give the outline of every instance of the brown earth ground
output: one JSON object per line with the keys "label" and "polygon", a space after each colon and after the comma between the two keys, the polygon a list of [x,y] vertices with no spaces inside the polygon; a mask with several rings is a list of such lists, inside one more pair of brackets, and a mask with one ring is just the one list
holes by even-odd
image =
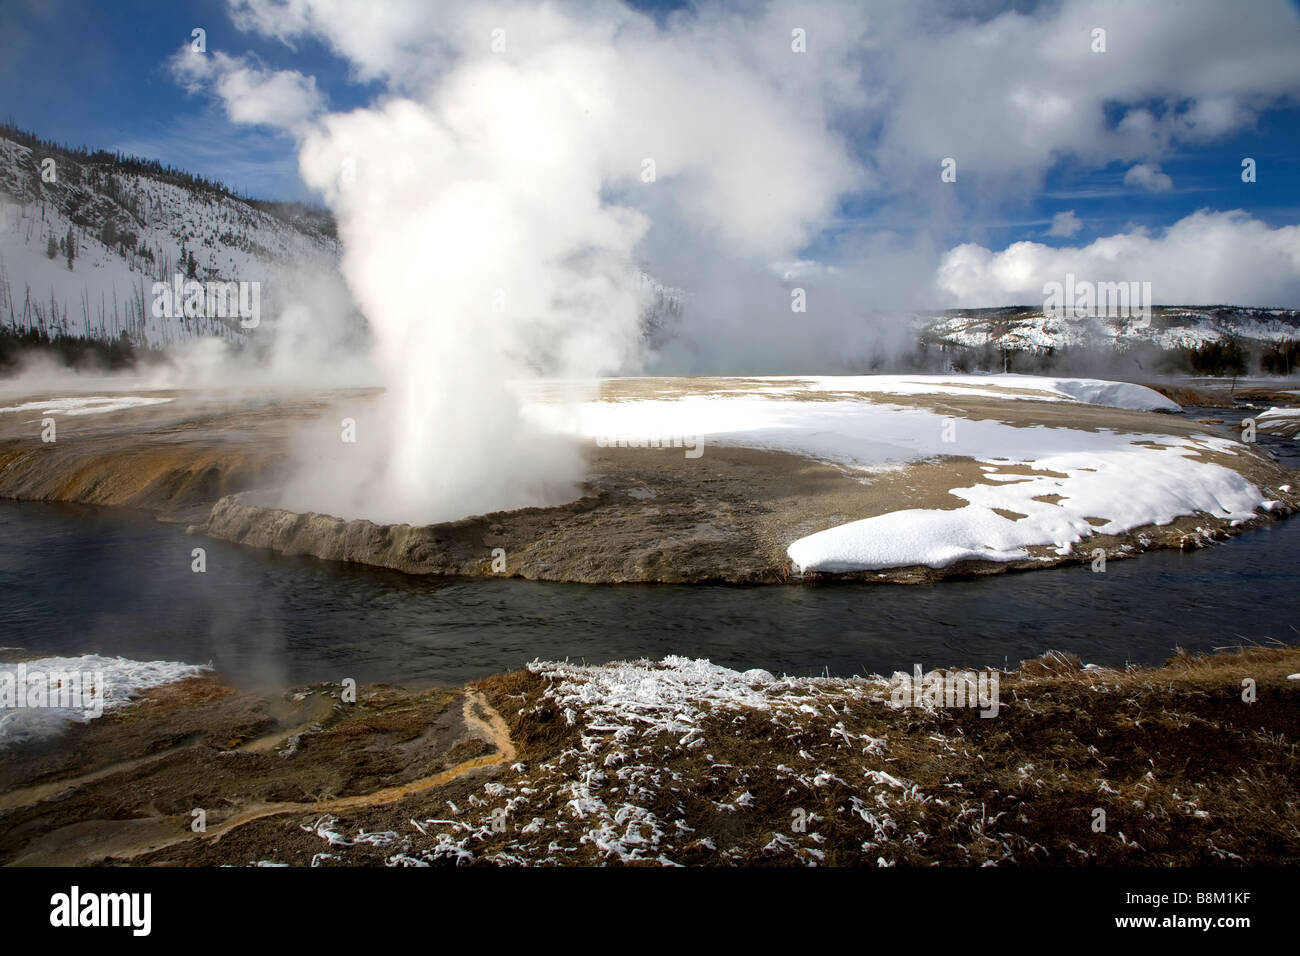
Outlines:
{"label": "brown earth ground", "polygon": [[[338,687],[317,687],[281,696],[242,695],[204,678],[164,687],[47,745],[12,749],[0,756],[0,861],[10,865],[246,865],[257,862],[303,865],[603,864],[621,860],[610,841],[635,848],[629,862],[657,865],[817,864],[1228,865],[1293,864],[1300,855],[1300,680],[1300,648],[1279,646],[1173,658],[1159,669],[1084,670],[1071,655],[1049,654],[1001,677],[999,714],[983,719],[975,709],[892,708],[881,680],[817,678],[766,683],[758,707],[698,700],[688,735],[627,719],[619,732],[597,708],[607,700],[559,701],[555,677],[527,670],[493,677],[458,691],[407,692],[380,686],[363,689],[354,705],[340,702]],[[193,831],[193,810],[206,811],[206,832]]]}
{"label": "brown earth ground", "polygon": [[[701,458],[687,459],[680,450],[588,448],[589,476],[578,498],[563,505],[495,513],[432,526],[382,525],[266,507],[285,474],[293,430],[329,411],[364,409],[373,391],[310,395],[253,393],[153,393],[177,397],[171,404],[89,416],[57,416],[58,442],[41,443],[39,415],[0,415],[0,497],[140,507],[210,536],[276,551],[381,566],[415,574],[490,575],[595,583],[640,582],[724,582],[748,584],[819,580],[827,575],[798,574],[785,552],[793,540],[830,527],[904,508],[958,508],[966,503],[948,492],[986,479],[976,460],[953,455],[871,475],[781,452],[709,445]],[[1111,559],[1133,556],[1149,548],[1194,548],[1257,524],[1275,520],[1300,508],[1300,479],[1243,442],[1238,453],[1202,456],[1238,471],[1282,501],[1280,506],[1236,528],[1215,515],[1196,515],[1114,536],[1096,535],[1068,556],[1048,548],[1031,549],[1030,559],[1007,563],[968,561],[937,570],[918,566],[834,577],[913,583],[1090,560],[1098,547]],[[1017,427],[1042,426],[1183,436],[1207,433],[1236,436],[1230,425],[1219,429],[1167,415],[1058,402],[1009,400],[1018,390],[1007,388],[1008,399],[975,395],[883,396],[879,400],[971,420],[997,420]],[[756,379],[617,379],[600,383],[600,397],[610,400],[735,392],[772,384]],[[840,393],[804,393],[807,402],[842,399]],[[493,572],[494,550],[505,551],[505,571]]]}
{"label": "brown earth ground", "polygon": [[154,690],[131,706],[86,725],[74,726],[61,741],[11,746],[0,754],[0,857],[12,865],[77,865],[111,857],[129,857],[194,838],[194,809],[204,810],[205,837],[213,840],[266,814],[337,811],[361,802],[372,806],[405,798],[500,761],[510,747],[503,730],[496,737],[484,714],[491,713],[475,692],[429,691],[411,694],[376,685],[353,704],[341,702],[339,688],[314,687],[281,696],[240,694],[212,679],[193,679]]}
{"label": "brown earth ground", "polygon": [[1237,402],[1258,405],[1296,405],[1299,390],[1287,387],[1287,382],[1276,386],[1248,383],[1239,387],[1232,383],[1209,386],[1143,382],[1146,386],[1160,392],[1173,401],[1185,407],[1201,407],[1232,408]]}

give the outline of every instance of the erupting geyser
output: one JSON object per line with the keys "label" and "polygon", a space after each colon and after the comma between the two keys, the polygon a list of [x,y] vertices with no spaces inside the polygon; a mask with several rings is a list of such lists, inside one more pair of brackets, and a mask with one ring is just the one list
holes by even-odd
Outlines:
{"label": "erupting geyser", "polygon": [[[446,70],[420,90],[396,89],[370,108],[322,117],[300,128],[302,178],[323,194],[338,219],[346,279],[374,330],[376,361],[386,391],[380,401],[341,408],[303,448],[306,461],[281,498],[284,507],[387,522],[426,523],[572,498],[583,475],[583,455],[575,443],[528,429],[513,385],[539,375],[584,379],[635,367],[643,357],[640,318],[646,289],[637,281],[638,257],[654,229],[666,229],[763,264],[793,253],[852,178],[852,166],[818,111],[800,107],[794,86],[777,84],[743,55],[744,43],[699,59],[704,39],[667,30],[620,5],[601,5],[599,17],[568,18],[551,9],[460,10],[446,35],[455,38]],[[343,417],[355,420],[355,443],[339,439]],[[695,82],[705,61],[710,83]],[[771,276],[778,306],[784,293]]]}

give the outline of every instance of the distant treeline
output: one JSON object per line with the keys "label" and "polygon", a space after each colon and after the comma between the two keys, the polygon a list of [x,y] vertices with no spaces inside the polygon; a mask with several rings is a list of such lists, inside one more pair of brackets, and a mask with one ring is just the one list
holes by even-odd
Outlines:
{"label": "distant treeline", "polygon": [[130,368],[161,358],[161,352],[134,346],[124,332],[116,340],[88,339],[59,335],[51,336],[44,331],[35,329],[17,330],[10,328],[0,328],[0,374],[7,374],[17,370],[25,360],[37,356],[51,358],[69,367],[76,368],[117,370]]}
{"label": "distant treeline", "polygon": [[1162,375],[1194,375],[1228,377],[1250,374],[1289,375],[1300,370],[1300,339],[1270,343],[1236,338],[1226,338],[1192,347],[1165,349],[1152,345],[1135,345],[1119,350],[1107,350],[1085,347],[1052,347],[1037,350],[1004,348],[995,345],[971,346],[925,342],[919,344],[912,363],[925,370],[948,369],[960,372],[1009,372],[1031,374],[1101,375],[1129,370]]}
{"label": "distant treeline", "polygon": [[91,150],[86,147],[73,147],[42,138],[18,127],[10,120],[0,123],[0,135],[32,149],[43,157],[49,155],[66,158],[87,165],[113,165],[124,171],[133,172],[190,189],[197,192],[218,194],[249,201],[250,197],[240,196],[220,182],[167,165],[155,160],[103,149]]}

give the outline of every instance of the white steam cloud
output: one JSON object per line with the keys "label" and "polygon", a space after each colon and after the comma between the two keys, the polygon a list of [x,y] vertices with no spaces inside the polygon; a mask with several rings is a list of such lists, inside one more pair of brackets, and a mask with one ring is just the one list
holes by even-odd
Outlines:
{"label": "white steam cloud", "polygon": [[[329,115],[311,78],[226,56],[183,77],[220,95],[231,119],[280,124],[299,137],[302,178],[326,197],[338,220],[347,283],[373,329],[383,401],[339,412],[356,420],[356,445],[344,445],[334,421],[307,450],[312,464],[288,490],[287,506],[386,521],[428,522],[567,498],[582,477],[582,456],[526,429],[512,384],[540,375],[581,378],[637,369],[666,372],[802,372],[860,368],[911,343],[911,330],[893,311],[1039,301],[1042,283],[1071,271],[1095,280],[1149,279],[1160,299],[1290,303],[1299,296],[1293,234],[1234,213],[1197,213],[1155,238],[1137,230],[1071,250],[1021,242],[999,253],[972,242],[969,225],[1034,192],[1062,157],[1096,168],[1122,162],[1129,186],[1164,191],[1173,184],[1159,165],[1183,144],[1204,144],[1251,125],[1265,109],[1300,99],[1294,52],[1295,11],[1282,0],[1260,0],[1248,18],[1221,4],[1075,0],[992,14],[979,2],[885,4],[868,11],[857,2],[703,3],[655,18],[615,1],[427,4],[424,0],[228,0],[234,25],[292,45],[305,38],[321,41],[349,64],[353,78],[383,89],[367,107]],[[684,321],[653,351],[641,338],[639,268],[689,293]],[[1058,214],[1047,234],[1067,238],[1083,226],[1074,212]],[[961,187],[938,178],[944,157],[956,157]],[[1107,29],[1108,53],[1095,53],[1090,37],[1099,25]]]}
{"label": "white steam cloud", "polygon": [[[682,31],[666,30],[621,6],[608,3],[572,17],[553,8],[464,8],[446,24],[447,70],[422,92],[386,97],[374,107],[321,117],[302,138],[300,165],[305,182],[323,194],[338,220],[345,278],[374,331],[375,361],[386,389],[381,401],[355,410],[356,443],[344,443],[332,423],[314,442],[311,467],[286,490],[286,505],[344,516],[423,523],[571,498],[584,472],[580,452],[526,428],[513,384],[537,375],[585,379],[635,367],[642,359],[638,250],[688,234],[693,249],[710,248],[714,265],[741,274],[797,252],[833,213],[838,196],[858,183],[858,171],[821,113],[800,98],[816,76],[772,76],[753,53],[754,25],[737,16],[733,26],[686,21]],[[789,318],[789,296],[766,270],[762,281]],[[772,35],[788,47],[790,32],[783,23]]]}

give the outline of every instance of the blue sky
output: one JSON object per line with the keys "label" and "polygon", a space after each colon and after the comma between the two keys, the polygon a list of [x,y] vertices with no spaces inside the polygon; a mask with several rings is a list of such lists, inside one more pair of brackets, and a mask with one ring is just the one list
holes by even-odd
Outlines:
{"label": "blue sky", "polygon": [[214,178],[235,189],[263,198],[311,198],[298,177],[293,138],[277,131],[230,124],[219,104],[200,96],[188,95],[169,74],[165,60],[188,42],[192,28],[206,29],[208,49],[251,53],[275,68],[289,68],[313,75],[335,109],[345,109],[365,103],[374,90],[348,81],[346,66],[319,43],[309,39],[294,45],[297,49],[234,29],[222,0],[161,3],[156,0],[17,0],[0,5],[0,115],[44,137],[71,145],[118,149]]}
{"label": "blue sky", "polygon": [[[240,191],[265,198],[312,199],[298,178],[293,137],[273,129],[231,125],[216,99],[184,92],[167,70],[166,59],[186,43],[194,26],[206,29],[208,48],[249,56],[269,69],[292,69],[314,77],[333,111],[367,104],[379,93],[378,85],[350,82],[348,65],[315,39],[303,39],[292,49],[275,40],[236,30],[221,0],[168,3],[122,0],[109,3],[90,0],[10,0],[0,7],[0,115],[44,137],[71,144],[116,149],[156,159],[219,180]],[[972,241],[995,249],[1023,239],[1055,245],[1077,244],[1138,225],[1159,230],[1197,209],[1243,209],[1273,227],[1300,222],[1300,108],[1265,109],[1253,127],[1207,143],[1179,146],[1159,164],[1175,185],[1166,191],[1152,192],[1123,184],[1130,163],[1113,162],[1099,168],[1064,157],[1047,169],[1044,182],[1003,196],[993,209],[977,205],[944,233],[944,241]],[[906,228],[907,209],[896,196],[846,197],[833,227],[806,251],[815,257],[839,233],[865,228]],[[1046,235],[1054,215],[1072,209],[1084,225],[1070,237]],[[1239,173],[1243,155],[1257,159],[1258,182],[1242,184]],[[682,4],[652,3],[660,12]]]}

